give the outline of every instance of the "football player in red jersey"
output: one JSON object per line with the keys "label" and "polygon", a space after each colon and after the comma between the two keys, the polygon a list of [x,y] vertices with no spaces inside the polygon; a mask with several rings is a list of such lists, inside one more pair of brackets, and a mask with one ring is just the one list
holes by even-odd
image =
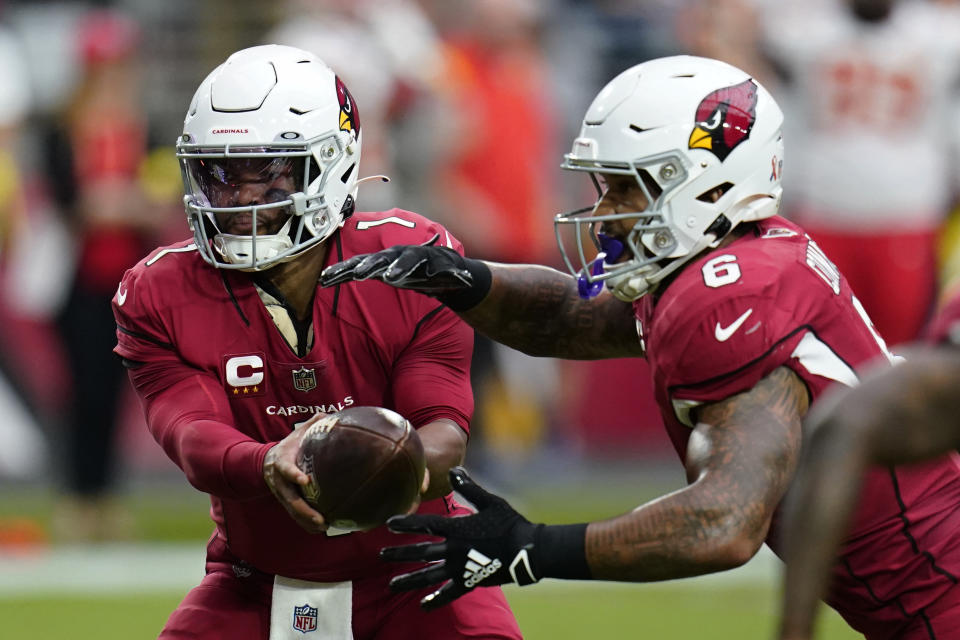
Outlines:
{"label": "football player in red jersey", "polygon": [[[960,394],[956,393],[960,382],[960,291],[954,291],[931,322],[924,338],[932,347],[918,347],[907,354],[906,361],[894,368],[880,367],[869,373],[855,389],[835,389],[814,408],[804,422],[808,435],[784,514],[786,566],[781,604],[780,640],[807,640],[813,637],[813,625],[821,596],[826,592],[829,570],[848,528],[864,470],[871,464],[892,465],[924,460],[960,449]],[[958,637],[960,628],[933,626],[937,637]]]}
{"label": "football player in red jersey", "polygon": [[[854,386],[868,363],[893,360],[844,278],[802,229],[778,216],[783,164],[782,113],[769,93],[748,74],[716,60],[680,56],[647,61],[619,74],[596,97],[562,166],[594,177],[600,194],[594,206],[555,218],[559,243],[573,278],[542,266],[485,263],[436,246],[396,247],[331,266],[322,275],[324,285],[374,277],[392,285],[444,296],[455,288],[462,292],[451,308],[490,337],[532,354],[570,358],[646,357],[651,364],[657,398],[671,440],[686,469],[689,486],[607,520],[565,526],[531,524],[501,499],[475,485],[461,469],[450,473],[456,489],[480,507],[476,515],[442,520],[426,515],[401,516],[389,523],[395,531],[441,534],[446,539],[385,549],[387,559],[443,561],[394,578],[398,590],[440,585],[423,603],[429,608],[452,602],[477,586],[535,582],[543,577],[635,581],[674,579],[725,570],[746,563],[764,542],[782,554],[778,507],[793,476],[803,438],[802,417],[831,384]],[[952,456],[917,467],[874,467],[868,472],[859,496],[859,509],[833,572],[829,603],[869,639],[945,637],[960,618],[960,467]],[[572,242],[564,242],[564,229],[573,230]]]}
{"label": "football player in red jersey", "polygon": [[371,281],[321,289],[317,281],[324,265],[401,243],[420,243],[435,236],[454,253],[463,247],[439,225],[409,211],[354,212],[362,126],[355,102],[339,78],[318,57],[296,48],[268,45],[237,51],[202,82],[189,108],[177,147],[186,191],[184,202],[194,239],[158,249],[126,273],[113,300],[120,355],[141,398],[151,433],[194,486],[210,495],[215,530],[207,546],[206,576],[170,616],[160,638],[279,640],[314,632],[329,639],[520,638],[518,627],[500,590],[476,592],[476,599],[439,616],[423,612],[415,594],[396,594],[387,589],[391,568],[377,553],[397,538],[384,527],[366,531],[332,531],[298,491],[308,478],[294,464],[304,422],[312,416],[362,404],[397,410],[419,429],[431,478],[418,512],[446,516],[467,512],[452,499],[447,470],[463,459],[473,404],[469,376],[473,331],[436,300]]}

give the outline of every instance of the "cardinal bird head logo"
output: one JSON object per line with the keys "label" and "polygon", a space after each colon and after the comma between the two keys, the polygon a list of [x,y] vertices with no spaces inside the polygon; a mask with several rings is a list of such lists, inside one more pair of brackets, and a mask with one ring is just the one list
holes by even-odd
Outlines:
{"label": "cardinal bird head logo", "polygon": [[359,137],[360,127],[360,123],[359,112],[352,96],[338,75],[335,80],[340,109],[339,122],[340,130],[348,133],[352,133],[355,137]]}
{"label": "cardinal bird head logo", "polygon": [[748,139],[756,118],[756,108],[758,97],[758,85],[750,78],[739,84],[719,89],[707,95],[699,104],[696,113],[696,124],[690,135],[689,142],[689,149],[700,148],[707,149],[719,158],[721,162],[742,142]]}

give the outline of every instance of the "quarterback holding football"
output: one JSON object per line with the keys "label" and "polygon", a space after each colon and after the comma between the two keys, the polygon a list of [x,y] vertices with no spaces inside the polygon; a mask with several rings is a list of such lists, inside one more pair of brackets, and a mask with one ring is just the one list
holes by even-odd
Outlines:
{"label": "quarterback holding football", "polygon": [[442,226],[409,211],[355,212],[362,139],[359,108],[342,80],[316,56],[296,48],[268,45],[238,51],[210,73],[193,96],[177,146],[185,189],[184,203],[193,238],[157,249],[126,273],[114,299],[119,354],[141,399],[152,435],[196,488],[210,495],[214,531],[208,544],[205,577],[172,614],[159,637],[245,640],[300,638],[308,632],[330,640],[481,637],[520,638],[516,623],[500,590],[478,591],[472,601],[439,616],[426,614],[409,594],[392,594],[388,588],[391,567],[377,553],[396,538],[383,525],[369,530],[337,531],[303,497],[311,478],[297,466],[300,444],[311,416],[379,406],[407,419],[417,431],[429,478],[418,512],[443,516],[467,512],[451,496],[447,470],[463,460],[473,405],[469,374],[474,333],[454,314],[435,300],[373,281],[320,288],[317,281],[324,265],[398,244],[421,243],[436,235],[455,254],[463,248]]}

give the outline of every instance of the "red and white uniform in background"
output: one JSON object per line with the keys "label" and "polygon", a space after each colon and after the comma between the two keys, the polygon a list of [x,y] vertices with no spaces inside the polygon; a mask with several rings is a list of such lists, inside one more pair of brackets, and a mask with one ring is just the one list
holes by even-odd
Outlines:
{"label": "red and white uniform in background", "polygon": [[[267,639],[309,631],[311,625],[340,621],[341,627],[320,628],[324,638],[520,638],[519,632],[500,589],[478,589],[441,612],[426,615],[417,604],[424,593],[390,594],[386,582],[401,568],[379,560],[379,549],[400,542],[385,527],[342,535],[311,535],[299,527],[271,494],[260,473],[266,451],[317,411],[330,413],[349,406],[374,405],[394,409],[418,427],[445,417],[468,431],[473,408],[469,372],[474,333],[456,315],[431,298],[371,281],[316,289],[312,315],[313,346],[300,358],[284,339],[247,273],[210,268],[189,241],[155,251],[125,274],[112,304],[118,324],[116,354],[143,365],[130,371],[153,436],[196,488],[209,494],[216,529],[207,547],[207,575],[172,615],[161,637]],[[356,213],[328,242],[330,263],[398,244],[418,244],[437,234],[460,253],[463,247],[439,225],[413,213],[394,209],[385,213]],[[450,495],[421,504],[420,512],[454,514],[467,513]],[[299,580],[327,585],[320,592]]]}
{"label": "red and white uniform in background", "polygon": [[[870,362],[890,356],[845,279],[800,228],[777,216],[757,223],[756,230],[688,265],[656,300],[648,295],[633,303],[655,383],[656,396],[671,440],[682,458],[691,432],[690,409],[700,404],[716,402],[748,390],[778,367],[788,367],[805,382],[814,403],[832,383],[857,384],[859,370]],[[953,454],[922,465],[871,470],[867,475],[853,526],[834,570],[829,604],[868,639],[958,637],[960,628],[960,509],[960,458]],[[779,551],[777,517],[766,541],[775,552]]]}
{"label": "red and white uniform in background", "polygon": [[787,214],[805,228],[849,280],[883,336],[893,344],[916,338],[933,305],[936,285],[935,234],[950,205],[957,182],[956,164],[951,159],[960,131],[958,103],[960,96],[960,10],[928,2],[899,0],[886,20],[871,24],[854,17],[846,0],[794,1],[769,3],[764,13],[764,48],[789,79],[776,93],[786,114],[785,137],[790,152],[784,178]]}

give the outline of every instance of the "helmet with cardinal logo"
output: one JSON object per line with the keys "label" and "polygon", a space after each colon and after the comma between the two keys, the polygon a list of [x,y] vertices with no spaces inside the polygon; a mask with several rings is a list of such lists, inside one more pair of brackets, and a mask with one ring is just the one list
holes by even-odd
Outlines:
{"label": "helmet with cardinal logo", "polygon": [[[627,69],[607,84],[596,96],[583,120],[581,129],[562,165],[564,169],[600,174],[633,175],[650,205],[644,211],[621,214],[624,218],[636,221],[623,249],[631,259],[617,261],[615,273],[593,274],[587,261],[596,251],[583,246],[585,236],[601,247],[595,227],[581,211],[558,215],[555,220],[564,260],[572,272],[592,280],[607,280],[607,287],[624,300],[634,300],[654,288],[661,280],[708,247],[715,247],[737,224],[769,217],[778,213],[782,196],[781,173],[783,159],[782,112],[770,93],[747,73],[722,61],[692,56],[675,56],[652,60]],[[577,256],[570,257],[562,238],[564,225],[576,225]]]}
{"label": "helmet with cardinal logo", "polygon": [[[332,236],[352,213],[360,179],[358,175],[362,143],[360,116],[356,103],[341,79],[315,54],[293,47],[272,44],[252,47],[235,52],[203,80],[192,99],[177,146],[185,189],[184,207],[201,256],[215,268],[251,271],[265,270],[296,257]],[[263,185],[252,191],[246,184]],[[272,219],[276,228],[267,230]]]}

